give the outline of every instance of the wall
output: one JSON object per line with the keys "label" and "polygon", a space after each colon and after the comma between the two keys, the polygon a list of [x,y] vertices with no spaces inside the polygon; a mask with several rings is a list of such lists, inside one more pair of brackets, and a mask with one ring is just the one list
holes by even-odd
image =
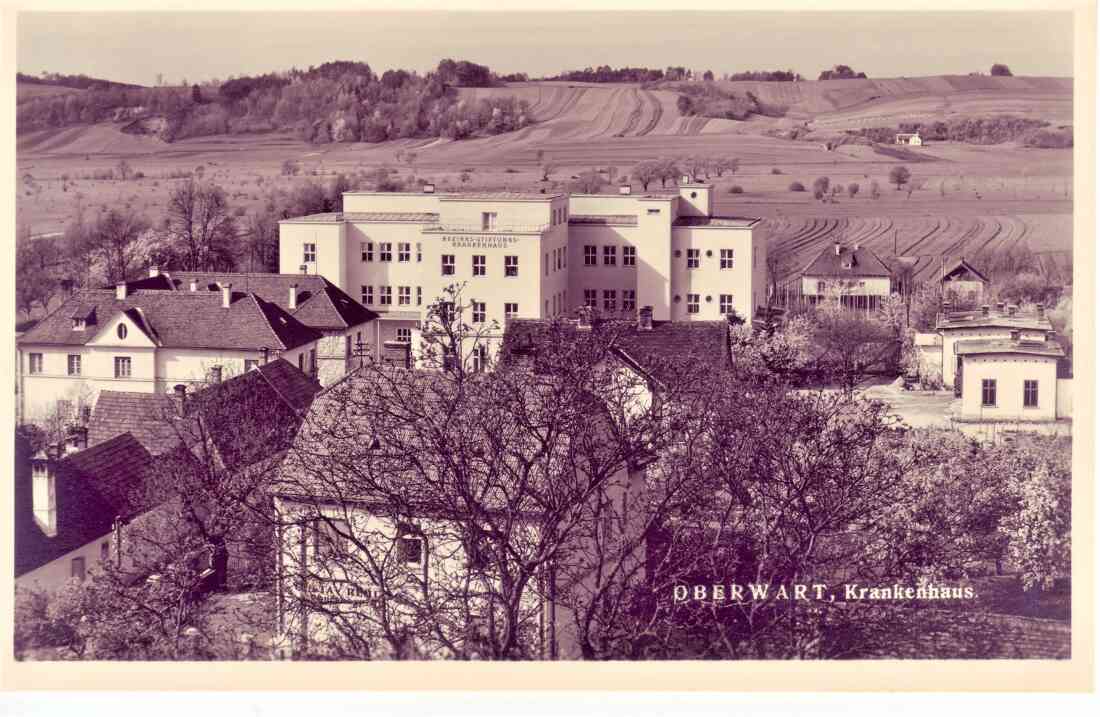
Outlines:
{"label": "wall", "polygon": [[[305,264],[308,273],[321,275],[337,286],[347,291],[347,255],[346,226],[343,221],[325,222],[291,220],[280,221],[279,258],[279,273],[294,274],[301,273],[300,267]],[[303,246],[306,242],[316,244],[316,262],[304,262]]]}
{"label": "wall", "polygon": [[493,212],[497,214],[495,225],[500,229],[518,228],[527,230],[551,224],[551,204],[560,205],[560,201],[549,195],[542,199],[500,200],[473,197],[441,196],[439,205],[440,223],[444,228],[453,227],[479,230],[482,226],[482,212]]}
{"label": "wall", "polygon": [[210,368],[221,366],[222,381],[245,372],[245,359],[261,360],[262,355],[259,349],[252,351],[161,348],[156,354],[156,392],[170,391],[177,383],[200,383],[208,380]]}
{"label": "wall", "polygon": [[[828,288],[838,285],[842,281],[858,282],[844,293],[851,295],[889,296],[891,292],[891,281],[889,277],[853,277],[849,280],[836,277],[814,276],[807,275],[802,278],[802,294],[807,295],[820,295],[818,284],[822,281],[826,282]],[[859,286],[860,281],[863,285]]]}
{"label": "wall", "polygon": [[[100,390],[150,392],[154,391],[155,361],[155,349],[142,347],[115,348],[111,347],[77,346],[66,347],[25,345],[20,347],[21,363],[20,370],[23,376],[23,414],[28,421],[39,420],[48,412],[53,410],[59,400],[73,401],[85,396],[93,403]],[[132,376],[128,379],[114,379],[114,356],[130,356]],[[77,354],[82,357],[81,376],[68,376],[68,354]],[[39,374],[28,374],[30,353],[41,353],[43,357],[43,372]]]}
{"label": "wall", "polygon": [[1056,416],[1059,418],[1071,418],[1073,414],[1073,390],[1074,388],[1073,379],[1065,379],[1059,378],[1057,381],[1057,395]]}
{"label": "wall", "polygon": [[[964,357],[962,407],[960,418],[971,420],[1012,420],[1033,421],[1054,420],[1056,416],[1057,387],[1056,372],[1057,360],[1051,357],[1020,355],[992,354]],[[1039,380],[1039,405],[1035,408],[1023,408],[1023,380]],[[982,379],[992,379],[997,380],[996,407],[982,407]]]}
{"label": "wall", "polygon": [[[424,224],[403,222],[349,222],[347,232],[347,286],[339,286],[348,294],[376,312],[419,310],[416,301],[416,288],[424,286],[424,275],[433,270],[438,273],[440,267],[428,263],[426,248],[430,244],[438,240],[438,235],[423,235]],[[391,286],[393,303],[387,307],[380,303],[381,286]],[[398,289],[402,285],[410,288],[410,305],[399,305]],[[380,244],[390,242],[392,259],[388,262],[381,261]],[[399,246],[402,242],[409,245],[409,262],[399,262]],[[363,261],[363,243],[372,243],[373,261]],[[362,289],[365,284],[373,287],[373,303],[365,303]],[[417,261],[417,244],[420,244],[422,261]],[[429,302],[425,296],[423,302]]]}
{"label": "wall", "polygon": [[[621,311],[623,292],[628,289],[635,291],[635,311],[630,312],[631,317],[636,315],[636,309],[644,305],[638,298],[639,278],[638,256],[635,266],[623,266],[623,249],[628,246],[637,248],[643,241],[643,232],[638,227],[576,224],[569,227],[568,259],[567,280],[567,293],[566,314],[584,305],[584,290],[589,289],[597,291],[597,310],[604,312],[603,290],[615,290],[617,306]],[[584,246],[596,246],[596,265],[587,267],[584,263]],[[615,246],[616,265],[611,266],[604,265],[603,251],[605,246]]]}
{"label": "wall", "polygon": [[[755,309],[754,290],[758,299],[763,290],[763,285],[754,285],[754,278],[760,275],[760,260],[757,256],[757,267],[753,266],[753,233],[751,229],[723,227],[675,227],[672,234],[672,260],[671,283],[673,298],[670,318],[674,320],[717,320],[725,317],[720,310],[720,294],[733,295],[734,309],[742,318],[751,319]],[[687,297],[689,293],[700,294],[699,313],[689,315]],[[721,269],[721,249],[733,249],[733,268]],[[687,269],[687,254],[689,249],[699,249],[699,268]]]}
{"label": "wall", "polygon": [[115,548],[113,536],[108,533],[45,564],[15,579],[16,587],[37,590],[53,590],[62,586],[71,579],[71,563],[74,558],[83,557],[85,562],[85,572],[87,576],[96,569],[101,557],[101,547],[104,542],[108,544],[109,555],[114,556]]}
{"label": "wall", "polygon": [[440,195],[420,192],[411,193],[407,192],[345,192],[343,196],[343,213],[362,212],[395,212],[436,213],[440,211]]}

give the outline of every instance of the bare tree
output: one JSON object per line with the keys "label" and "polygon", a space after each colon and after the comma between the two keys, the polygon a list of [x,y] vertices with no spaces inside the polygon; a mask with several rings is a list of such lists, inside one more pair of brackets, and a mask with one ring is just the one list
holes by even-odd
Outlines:
{"label": "bare tree", "polygon": [[84,251],[102,265],[104,274],[108,283],[122,282],[132,277],[135,271],[140,268],[143,252],[142,237],[149,229],[150,225],[147,219],[130,209],[112,209],[98,216],[85,237],[86,244]]}
{"label": "bare tree", "polygon": [[173,256],[173,263],[187,271],[232,270],[235,264],[233,243],[236,237],[236,228],[224,190],[217,185],[200,183],[191,178],[177,186],[169,197],[165,227],[166,243]]}

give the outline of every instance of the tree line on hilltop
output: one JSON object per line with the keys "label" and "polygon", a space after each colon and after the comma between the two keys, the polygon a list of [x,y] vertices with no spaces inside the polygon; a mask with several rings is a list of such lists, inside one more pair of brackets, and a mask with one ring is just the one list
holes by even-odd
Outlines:
{"label": "tree line on hilltop", "polygon": [[388,70],[379,75],[366,63],[344,61],[325,63],[319,67],[231,79],[219,86],[130,87],[114,86],[103,88],[93,85],[84,93],[32,98],[18,105],[17,128],[21,132],[108,121],[118,121],[157,117],[166,120],[161,137],[169,141],[190,137],[247,132],[293,130],[304,140],[319,143],[349,141],[377,142],[410,137],[445,137],[459,140],[473,135],[506,133],[527,126],[532,120],[528,103],[514,97],[462,100],[456,91],[457,87],[491,87],[501,82],[488,67],[470,62],[445,59],[434,70],[423,75],[403,70]]}
{"label": "tree line on hilltop", "polygon": [[897,133],[919,133],[923,140],[963,142],[973,144],[989,145],[1019,140],[1030,146],[1043,147],[1073,147],[1073,127],[1051,128],[1051,122],[1017,116],[1001,115],[1002,116],[957,118],[927,122],[901,122],[896,128],[884,127],[862,128],[858,130],[848,130],[848,133],[867,138],[874,142],[892,144]]}

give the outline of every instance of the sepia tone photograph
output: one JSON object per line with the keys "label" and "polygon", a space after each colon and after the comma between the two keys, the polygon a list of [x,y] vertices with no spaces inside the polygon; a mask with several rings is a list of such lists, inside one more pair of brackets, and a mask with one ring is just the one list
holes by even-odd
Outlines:
{"label": "sepia tone photograph", "polygon": [[12,643],[5,648],[16,662],[599,662],[955,660],[1052,663],[1074,659],[1071,563],[1075,409],[1091,418],[1093,365],[1074,366],[1074,272],[1075,228],[1075,14],[1071,11],[766,11],[458,12],[449,11],[21,12],[14,17],[14,414]]}

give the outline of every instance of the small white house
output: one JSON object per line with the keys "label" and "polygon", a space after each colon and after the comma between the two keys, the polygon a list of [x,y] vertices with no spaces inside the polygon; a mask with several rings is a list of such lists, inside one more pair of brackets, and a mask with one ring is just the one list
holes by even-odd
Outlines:
{"label": "small white house", "polygon": [[895,144],[898,145],[919,146],[923,146],[923,141],[919,133],[898,133],[895,137]]}
{"label": "small white house", "polygon": [[1061,383],[1068,379],[1059,379],[1059,361],[1066,355],[1052,334],[1042,340],[1021,339],[1018,330],[1007,340],[973,340],[957,342],[956,353],[960,359],[957,383],[961,388],[961,404],[957,418],[961,421],[1047,423],[1069,417],[1068,392]]}

